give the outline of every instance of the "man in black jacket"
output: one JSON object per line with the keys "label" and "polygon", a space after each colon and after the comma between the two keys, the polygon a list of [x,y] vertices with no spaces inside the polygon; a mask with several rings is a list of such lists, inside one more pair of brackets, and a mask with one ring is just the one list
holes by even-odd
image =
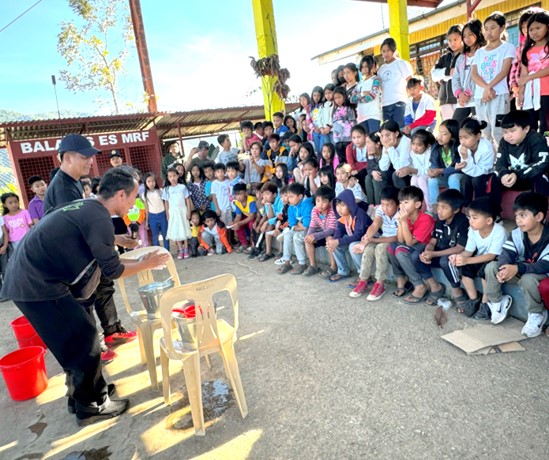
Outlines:
{"label": "man in black jacket", "polygon": [[100,269],[103,275],[111,279],[133,275],[143,270],[154,268],[167,262],[167,256],[156,253],[149,254],[141,260],[122,263],[115,248],[114,230],[110,216],[114,214],[125,215],[135,202],[138,191],[138,183],[129,172],[117,168],[107,172],[101,182],[97,200],[77,200],[46,214],[38,226],[33,227],[20,244],[11,260],[1,295],[14,301],[38,333],[67,374],[68,397],[72,400],[78,424],[82,426],[119,415],[129,408],[129,400],[110,400],[109,395],[110,391],[102,375],[98,336],[92,314],[77,301],[78,293],[76,287],[84,285],[93,289],[94,277],[89,275]]}

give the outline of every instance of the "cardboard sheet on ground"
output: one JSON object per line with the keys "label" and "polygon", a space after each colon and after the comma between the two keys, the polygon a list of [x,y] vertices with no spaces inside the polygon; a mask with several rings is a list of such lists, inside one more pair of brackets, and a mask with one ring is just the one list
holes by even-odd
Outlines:
{"label": "cardboard sheet on ground", "polygon": [[523,326],[522,322],[513,318],[508,318],[502,323],[496,326],[489,324],[480,324],[473,327],[451,332],[442,336],[442,338],[462,350],[469,355],[496,353],[499,352],[524,351],[524,347],[516,342],[523,341],[526,337],[521,334],[521,330]]}

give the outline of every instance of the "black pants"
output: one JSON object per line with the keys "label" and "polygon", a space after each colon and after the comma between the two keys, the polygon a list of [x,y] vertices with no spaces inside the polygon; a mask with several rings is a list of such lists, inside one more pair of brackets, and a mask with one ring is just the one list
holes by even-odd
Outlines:
{"label": "black pants", "polygon": [[404,177],[401,177],[397,176],[396,172],[392,172],[392,180],[394,187],[398,188],[400,190],[410,185],[411,178],[409,175]]}
{"label": "black pants", "polygon": [[532,109],[528,110],[530,117],[530,125],[532,130],[537,131],[542,135],[548,130],[549,122],[548,120],[549,116],[549,96],[540,96],[540,104],[541,106],[539,110],[534,110]]}
{"label": "black pants", "polygon": [[433,279],[432,268],[441,268],[453,288],[459,288],[461,283],[459,269],[449,263],[449,256],[436,257],[431,260],[431,264],[426,264],[421,261],[419,257],[420,253],[416,252],[412,254],[412,261],[423,280]]}
{"label": "black pants", "polygon": [[488,182],[492,176],[492,174],[487,174],[476,177],[472,177],[465,174],[464,183],[464,194],[467,204],[470,204],[473,199],[477,199],[487,195],[488,194],[487,189]]}
{"label": "black pants", "polygon": [[389,185],[390,185],[390,181],[391,173],[388,171],[381,171],[382,180],[378,181],[374,180],[372,175],[368,174],[365,178],[365,186],[368,204],[379,205],[380,203],[380,198],[381,190]]}
{"label": "black pants", "polygon": [[541,174],[531,179],[519,180],[509,189],[501,184],[501,178],[494,174],[491,183],[491,191],[490,195],[496,203],[501,203],[503,191],[507,190],[520,191],[534,191],[549,197],[549,180],[545,174]]}
{"label": "black pants", "polygon": [[457,107],[454,112],[454,114],[452,118],[457,121],[460,125],[461,127],[461,123],[468,118],[472,116],[475,116],[476,112],[475,108],[473,107]]}
{"label": "black pants", "polygon": [[91,310],[92,305],[94,307],[98,317],[105,336],[118,332],[120,327],[120,323],[113,297],[115,291],[114,287],[114,283],[111,279],[101,276],[100,282],[93,296],[89,299],[82,302],[82,306],[86,309]]}
{"label": "black pants", "polygon": [[64,370],[67,377],[68,395],[84,406],[88,406],[93,403],[102,404],[107,398],[107,385],[102,373],[100,358],[100,349],[97,332],[92,312],[83,308],[81,304],[70,295],[68,295],[56,300],[31,302],[15,301],[15,303],[35,329]]}

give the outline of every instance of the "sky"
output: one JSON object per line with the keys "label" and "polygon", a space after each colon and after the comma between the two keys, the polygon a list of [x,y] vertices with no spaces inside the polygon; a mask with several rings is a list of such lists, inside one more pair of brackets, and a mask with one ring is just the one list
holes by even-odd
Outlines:
{"label": "sky", "polygon": [[[262,104],[261,91],[255,91],[260,85],[249,64],[249,56],[258,57],[251,0],[203,0],[199,2],[182,0],[140,0],[159,111],[179,111]],[[37,6],[0,33],[0,60],[2,67],[0,74],[0,109],[32,114],[57,110],[51,75],[57,75],[57,92],[61,109],[92,114],[110,114],[113,106],[98,103],[98,96],[108,103],[107,93],[82,92],[74,93],[67,90],[58,77],[67,64],[55,49],[61,22],[76,19],[66,0],[42,0]],[[330,73],[337,63],[320,66],[310,58],[321,53],[370,34],[388,26],[386,5],[348,0],[273,0],[280,62],[292,73],[288,83],[294,96],[330,82]],[[144,108],[141,76],[135,48],[131,48],[126,64],[126,75],[121,79],[120,92],[122,102],[132,104],[124,107],[124,112],[133,112]],[[1,29],[38,0],[1,0],[0,5],[0,29]]]}

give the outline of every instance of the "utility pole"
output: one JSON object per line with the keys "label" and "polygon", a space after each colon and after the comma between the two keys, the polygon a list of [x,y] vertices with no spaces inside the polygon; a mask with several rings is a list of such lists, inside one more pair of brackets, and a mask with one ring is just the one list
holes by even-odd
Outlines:
{"label": "utility pole", "polygon": [[129,0],[130,6],[131,16],[138,55],[144,88],[146,94],[149,112],[153,113],[157,112],[157,103],[153,83],[152,72],[147,47],[143,20],[141,11],[140,0]]}

